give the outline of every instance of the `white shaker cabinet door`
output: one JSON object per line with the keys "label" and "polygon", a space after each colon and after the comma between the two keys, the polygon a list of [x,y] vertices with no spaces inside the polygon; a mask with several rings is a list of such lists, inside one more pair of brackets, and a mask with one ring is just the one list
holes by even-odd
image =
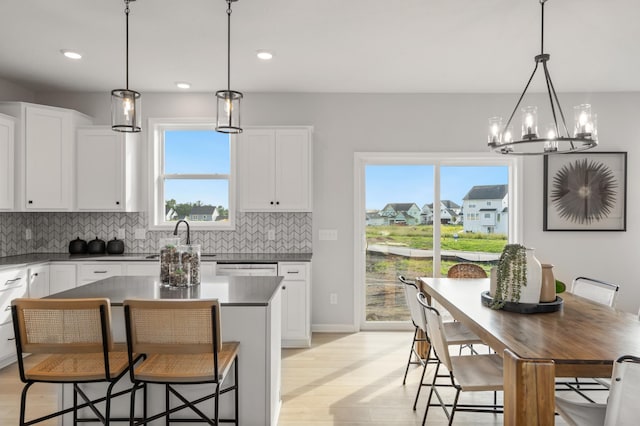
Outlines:
{"label": "white shaker cabinet door", "polygon": [[28,293],[30,298],[42,298],[48,296],[50,293],[50,287],[49,272],[50,268],[49,264],[43,264],[39,265],[31,265],[28,269],[28,286],[29,288]]}
{"label": "white shaker cabinet door", "polygon": [[311,172],[309,134],[307,129],[280,129],[276,131],[275,159],[276,157],[275,174],[276,201],[278,210],[291,211],[310,211],[311,201],[311,191],[310,178]]}
{"label": "white shaker cabinet door", "polygon": [[109,130],[86,128],[78,129],[77,155],[77,206],[79,210],[121,210],[124,205],[123,192],[123,156],[124,138],[123,134]]}
{"label": "white shaker cabinet door", "polygon": [[14,146],[15,142],[14,135],[14,128],[15,124],[13,118],[0,113],[0,210],[13,210],[14,206]]}

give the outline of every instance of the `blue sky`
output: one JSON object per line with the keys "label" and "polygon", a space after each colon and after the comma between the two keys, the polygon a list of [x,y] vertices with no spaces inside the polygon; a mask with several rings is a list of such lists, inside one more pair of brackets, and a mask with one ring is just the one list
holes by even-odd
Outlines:
{"label": "blue sky", "polygon": [[[179,131],[165,131],[165,173],[197,174],[204,173],[212,173],[229,174],[229,136],[212,130],[179,130]],[[224,180],[195,181],[191,180],[174,180],[166,182],[165,189],[166,200],[174,198],[179,203],[200,201],[205,204],[228,207],[228,182]]]}
{"label": "blue sky", "polygon": [[[416,203],[421,209],[424,204],[433,203],[433,177],[434,167],[425,165],[367,165],[366,170],[366,210],[381,209],[388,203],[404,203],[411,202]],[[451,200],[460,205],[463,198],[472,186],[479,185],[508,184],[508,166],[481,166],[477,167],[465,166],[443,166],[440,173],[441,185],[441,199]]]}

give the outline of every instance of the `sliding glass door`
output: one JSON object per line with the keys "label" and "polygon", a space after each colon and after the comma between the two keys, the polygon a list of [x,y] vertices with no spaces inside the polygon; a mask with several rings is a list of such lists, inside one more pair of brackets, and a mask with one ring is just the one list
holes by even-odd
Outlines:
{"label": "sliding glass door", "polygon": [[356,173],[361,175],[355,180],[360,183],[358,215],[365,220],[356,220],[359,231],[358,238],[363,244],[356,256],[360,266],[357,277],[360,281],[359,307],[361,327],[370,329],[394,327],[410,321],[403,289],[397,278],[399,274],[411,278],[422,276],[445,276],[452,265],[463,262],[476,263],[487,271],[495,264],[505,244],[515,240],[516,204],[516,160],[488,157],[469,158],[462,156],[415,157],[398,154],[363,154],[356,155]]}

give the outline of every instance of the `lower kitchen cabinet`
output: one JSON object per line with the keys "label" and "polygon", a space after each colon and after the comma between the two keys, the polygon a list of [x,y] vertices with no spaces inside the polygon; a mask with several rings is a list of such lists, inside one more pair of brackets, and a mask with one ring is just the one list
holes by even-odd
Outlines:
{"label": "lower kitchen cabinet", "polygon": [[49,264],[49,290],[50,294],[54,294],[63,291],[76,287],[77,276],[76,269],[76,264],[67,262],[57,263],[53,262]]}
{"label": "lower kitchen cabinet", "polygon": [[78,263],[78,274],[77,285],[80,286],[99,280],[113,276],[123,275],[123,267],[121,263],[115,262],[114,263],[110,262],[82,263]]}
{"label": "lower kitchen cabinet", "polygon": [[27,276],[27,271],[25,267],[20,267],[0,270],[0,368],[1,368],[15,361],[16,354],[15,345],[13,338],[13,327],[11,313],[11,301],[16,298],[27,297],[28,293]]}
{"label": "lower kitchen cabinet", "polygon": [[310,263],[296,263],[280,262],[278,265],[278,275],[283,276],[282,307],[282,322],[281,326],[282,334],[282,347],[309,347],[311,340],[311,331],[310,322],[311,318],[310,305]]}
{"label": "lower kitchen cabinet", "polygon": [[30,298],[41,298],[50,295],[49,264],[41,264],[39,265],[30,265],[28,269],[28,294]]}
{"label": "lower kitchen cabinet", "polygon": [[160,271],[160,266],[159,262],[123,262],[123,275],[130,276],[154,276],[159,277]]}

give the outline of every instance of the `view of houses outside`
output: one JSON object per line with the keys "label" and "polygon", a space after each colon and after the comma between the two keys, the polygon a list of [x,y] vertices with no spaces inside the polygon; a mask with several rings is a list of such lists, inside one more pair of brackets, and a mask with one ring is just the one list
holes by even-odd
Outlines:
{"label": "view of houses outside", "polygon": [[228,221],[229,190],[230,156],[229,136],[210,129],[181,129],[164,131],[164,173],[165,221],[176,221],[182,219],[198,222]]}
{"label": "view of houses outside", "polygon": [[[481,265],[487,272],[497,260],[508,239],[508,171],[506,166],[485,166],[479,167],[457,166],[440,167],[441,192],[441,200],[438,209],[440,213],[440,222],[434,225],[433,183],[433,166],[382,166],[376,165],[366,167],[366,236],[367,240],[366,263],[366,321],[402,321],[410,319],[404,296],[404,289],[397,279],[398,275],[414,278],[420,276],[446,276],[448,270],[454,263],[471,262]],[[438,275],[433,272],[433,251],[435,243],[441,248],[441,268]],[[441,236],[437,242],[433,238],[433,226],[439,226]]]}

